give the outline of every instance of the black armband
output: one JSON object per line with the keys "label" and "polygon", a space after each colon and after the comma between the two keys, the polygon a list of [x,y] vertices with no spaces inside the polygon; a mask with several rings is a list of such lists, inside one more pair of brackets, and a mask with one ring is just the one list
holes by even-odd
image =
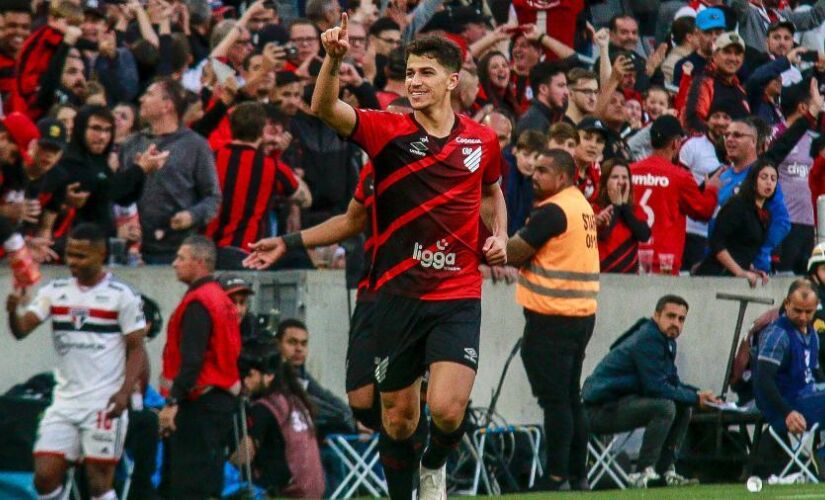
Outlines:
{"label": "black armband", "polygon": [[282,238],[287,249],[288,250],[305,247],[300,231],[284,235]]}

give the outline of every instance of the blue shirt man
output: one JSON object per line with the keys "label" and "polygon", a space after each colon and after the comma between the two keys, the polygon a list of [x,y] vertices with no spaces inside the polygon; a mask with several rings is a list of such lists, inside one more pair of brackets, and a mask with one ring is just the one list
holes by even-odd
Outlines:
{"label": "blue shirt man", "polygon": [[778,431],[801,433],[816,423],[825,423],[825,391],[817,391],[815,385],[818,368],[818,337],[811,324],[818,305],[818,297],[811,282],[800,278],[792,283],[783,305],[784,313],[760,334],[755,346],[756,354],[755,388],[756,402],[766,420]]}

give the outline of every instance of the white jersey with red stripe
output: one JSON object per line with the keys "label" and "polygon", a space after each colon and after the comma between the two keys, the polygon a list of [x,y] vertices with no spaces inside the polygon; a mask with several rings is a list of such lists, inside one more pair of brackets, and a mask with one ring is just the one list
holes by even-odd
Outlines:
{"label": "white jersey with red stripe", "polygon": [[57,383],[54,394],[54,404],[74,408],[104,407],[109,398],[120,389],[124,379],[126,358],[125,335],[144,329],[145,323],[141,297],[126,284],[115,279],[109,273],[93,287],[80,286],[75,278],[53,280],[40,288],[26,311],[34,313],[42,322],[51,319],[54,345],[58,358],[55,374]]}

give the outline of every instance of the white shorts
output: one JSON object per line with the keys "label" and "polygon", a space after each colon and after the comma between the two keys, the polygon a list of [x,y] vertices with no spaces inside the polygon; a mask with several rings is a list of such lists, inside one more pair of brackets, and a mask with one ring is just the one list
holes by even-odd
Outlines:
{"label": "white shorts", "polygon": [[120,459],[124,444],[128,422],[128,414],[125,410],[118,419],[105,419],[105,409],[94,410],[59,407],[52,405],[46,411],[39,425],[37,439],[34,450],[34,455],[62,455],[67,461],[76,462],[81,459],[88,461],[116,464]]}

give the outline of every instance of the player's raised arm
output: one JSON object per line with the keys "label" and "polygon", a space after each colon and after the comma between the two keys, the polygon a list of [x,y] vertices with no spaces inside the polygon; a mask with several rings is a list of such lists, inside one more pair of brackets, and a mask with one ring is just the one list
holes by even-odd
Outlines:
{"label": "player's raised arm", "polygon": [[317,78],[312,98],[311,109],[314,114],[341,135],[348,136],[353,132],[356,122],[356,113],[352,107],[339,99],[340,84],[339,79],[339,72],[342,61],[349,48],[349,42],[347,30],[347,14],[343,12],[340,26],[326,30],[321,36],[321,41],[326,53],[320,72]]}

